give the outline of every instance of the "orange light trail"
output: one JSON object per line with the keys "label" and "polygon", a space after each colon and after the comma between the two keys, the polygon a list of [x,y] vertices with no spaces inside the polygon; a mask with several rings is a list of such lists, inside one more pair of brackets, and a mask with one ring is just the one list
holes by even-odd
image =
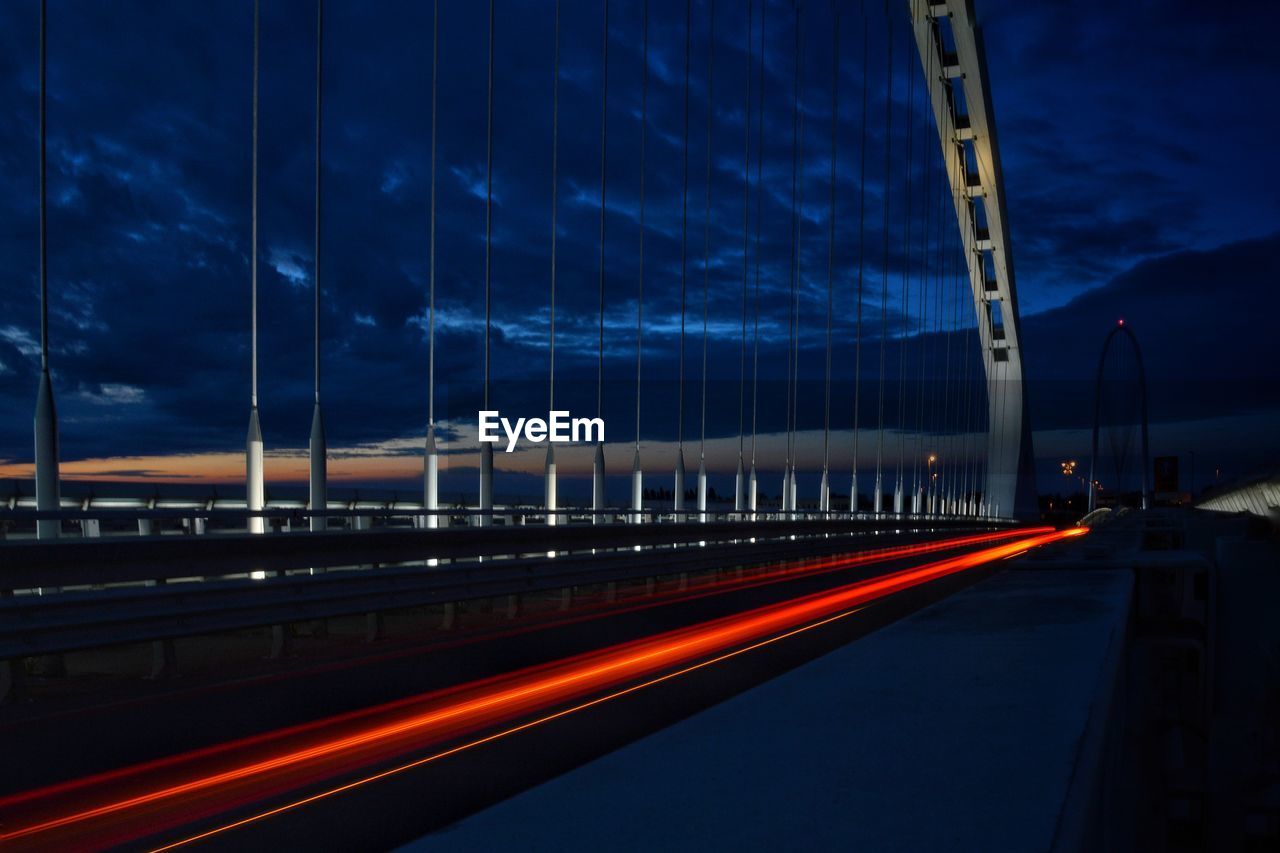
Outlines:
{"label": "orange light trail", "polygon": [[[788,561],[751,569],[741,577],[720,577],[702,581],[692,580],[687,588],[655,591],[640,599],[611,602],[604,600],[575,607],[572,612],[551,614],[499,631],[478,631],[470,635],[389,653],[324,664],[303,670],[310,673],[344,669],[374,661],[454,650],[475,642],[519,635],[544,628],[566,625],[786,581],[983,544],[1050,531],[1050,526],[963,535],[925,542],[865,549],[852,553]],[[358,718],[423,700],[420,694],[375,706],[271,731],[61,783],[20,794],[0,796],[0,806],[102,784],[180,762],[282,738],[342,720]],[[287,673],[236,681],[238,686],[287,678]],[[55,715],[73,718],[95,710],[96,705]],[[110,707],[128,706],[142,700],[127,700],[111,703]],[[193,689],[197,693],[220,689],[206,686]],[[5,730],[0,721],[0,734]]]}
{"label": "orange light trail", "polygon": [[[509,734],[568,712],[564,706],[585,707],[603,700],[599,694],[619,695],[693,667],[858,609],[887,595],[1086,531],[1080,527],[1056,532],[1041,528],[979,550],[588,653],[287,730],[275,736],[253,738],[0,799],[0,842],[35,847],[108,846],[137,840],[422,751],[436,749],[435,755],[406,766],[415,766],[469,746],[458,741],[498,727]],[[502,735],[501,731],[469,742],[473,746]]]}
{"label": "orange light trail", "polygon": [[363,786],[448,757],[467,750],[661,683],[823,626],[852,615],[864,608],[858,607],[790,631],[618,690],[458,745],[444,751],[435,753],[316,793],[155,848],[150,853],[156,853],[176,849]]}
{"label": "orange light trail", "polygon": [[[741,577],[715,577],[699,580],[705,569],[692,569],[689,587],[681,589],[654,590],[640,599],[613,601],[604,598],[575,605],[571,611],[533,615],[521,623],[508,626],[500,630],[458,630],[458,635],[448,640],[416,645],[408,648],[323,663],[284,673],[278,673],[236,680],[236,687],[287,679],[301,675],[340,670],[406,656],[418,656],[460,648],[470,644],[652,608],[795,579],[992,542],[1053,529],[1045,527],[978,533],[906,545],[884,546],[826,557],[789,560],[750,567]],[[221,751],[231,745],[220,744],[183,754],[60,784],[58,790],[68,790],[121,774],[129,774],[199,754]],[[152,700],[136,697],[99,705],[77,707],[45,716],[46,721],[54,716],[72,719],[108,707],[119,708]],[[235,746],[243,746],[247,741],[277,738],[285,731],[297,731],[295,726],[285,730],[270,732],[235,741]],[[221,685],[205,685],[182,691],[184,695],[221,691]],[[369,714],[370,708],[347,713],[358,715]],[[303,726],[325,725],[331,719]],[[0,719],[0,736],[7,725]],[[402,701],[416,701],[422,697],[414,696]]]}

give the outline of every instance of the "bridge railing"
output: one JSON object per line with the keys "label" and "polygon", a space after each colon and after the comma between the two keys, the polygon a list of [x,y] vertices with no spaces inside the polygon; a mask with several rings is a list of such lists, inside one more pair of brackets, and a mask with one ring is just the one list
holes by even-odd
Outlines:
{"label": "bridge railing", "polygon": [[650,591],[658,578],[746,566],[759,566],[875,547],[878,536],[891,533],[895,544],[927,538],[948,530],[991,530],[995,525],[963,521],[896,522],[888,526],[883,520],[815,519],[807,520],[676,522],[657,525],[598,525],[465,527],[424,530],[405,528],[282,535],[150,536],[0,542],[0,699],[21,674],[20,659],[104,646],[152,642],[155,675],[174,665],[171,639],[271,625],[273,656],[287,646],[288,623],[368,613],[370,640],[380,631],[378,616],[382,611],[505,597],[512,615],[520,609],[522,596],[560,590],[563,608],[572,600],[574,588],[646,579]]}
{"label": "bridge railing", "polygon": [[763,508],[755,511],[720,508],[677,510],[651,507],[638,512],[628,508],[594,509],[571,507],[554,510],[525,505],[499,506],[489,510],[460,506],[428,510],[418,505],[368,502],[323,510],[311,510],[299,501],[272,505],[258,511],[238,507],[179,500],[124,502],[118,499],[89,505],[73,504],[61,510],[39,510],[22,506],[0,510],[0,537],[14,539],[33,538],[38,520],[59,520],[63,533],[88,538],[118,535],[176,533],[198,534],[245,531],[251,518],[264,518],[267,530],[275,532],[308,532],[312,518],[327,518],[329,528],[363,530],[374,527],[431,528],[510,526],[560,527],[579,523],[621,525],[674,524],[694,520],[706,523],[722,521],[749,523],[784,520],[813,520],[902,522],[979,520],[975,516],[956,514],[879,514],[839,510]]}
{"label": "bridge railing", "polygon": [[[53,540],[15,539],[0,543],[0,591],[256,575],[414,562],[430,566],[463,560],[489,560],[533,554],[599,553],[630,549],[799,537],[843,537],[888,531],[969,529],[975,526],[974,519],[890,519],[841,515],[743,520],[721,512],[704,521],[671,519],[659,524],[533,524],[471,525],[430,529],[391,525],[371,530],[336,530],[268,535],[229,533],[199,537],[166,535],[65,538]],[[997,526],[1002,523],[983,522],[981,526]]]}

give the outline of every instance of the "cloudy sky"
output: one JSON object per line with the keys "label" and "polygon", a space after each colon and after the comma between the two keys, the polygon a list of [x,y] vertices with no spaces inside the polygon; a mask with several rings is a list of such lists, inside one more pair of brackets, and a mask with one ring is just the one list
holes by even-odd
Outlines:
{"label": "cloudy sky", "polygon": [[[765,3],[761,76],[761,5],[744,2],[692,3],[685,221],[685,3],[649,0],[648,98],[642,100],[643,2],[609,2],[603,405],[614,471],[626,471],[635,430],[635,350],[640,251],[641,114],[646,114],[641,430],[648,464],[665,470],[677,436],[682,279],[686,322],[683,439],[696,445],[706,433],[713,470],[732,472],[741,421],[750,432],[753,392],[740,386],[745,245],[750,353],[759,306],[758,432],[762,468],[781,467],[779,431],[786,429],[792,266],[793,135],[798,135],[800,462],[821,465],[829,239],[834,209],[831,464],[849,467],[855,389],[864,458],[877,433],[880,343],[886,341],[886,430],[928,423],[962,429],[973,307],[960,298],[954,218],[948,220],[919,64],[908,41],[906,3],[874,4],[838,3],[808,2],[801,9],[800,127],[794,124],[795,15],[791,2]],[[1237,476],[1277,459],[1280,403],[1271,329],[1279,307],[1280,171],[1263,147],[1280,129],[1271,89],[1280,69],[1260,3],[1096,2],[1053,4],[979,0],[1000,137],[1042,487],[1051,489],[1057,459],[1087,455],[1094,372],[1103,338],[1122,316],[1142,341],[1150,385],[1153,454],[1197,454],[1203,475]],[[48,238],[51,354],[67,477],[226,481],[241,479],[249,394],[250,168],[252,3],[48,2]],[[351,484],[412,484],[425,427],[430,218],[432,17],[429,3],[326,1],[321,278],[322,392],[335,478]],[[264,0],[262,15],[259,275],[261,415],[273,481],[303,480],[312,395],[315,7],[311,0]],[[494,44],[491,294],[492,403],[520,415],[546,412],[552,185],[553,3],[498,0]],[[487,18],[485,4],[442,1],[440,23],[436,246],[437,400],[458,477],[468,464],[484,355]],[[27,475],[38,364],[37,2],[0,5],[0,350],[0,478]],[[600,270],[602,4],[565,0],[561,11],[556,333],[558,407],[595,414]],[[704,285],[708,320],[708,419],[701,422]],[[539,453],[498,460],[513,470],[537,471]],[[834,207],[831,203],[832,82],[836,95]]]}

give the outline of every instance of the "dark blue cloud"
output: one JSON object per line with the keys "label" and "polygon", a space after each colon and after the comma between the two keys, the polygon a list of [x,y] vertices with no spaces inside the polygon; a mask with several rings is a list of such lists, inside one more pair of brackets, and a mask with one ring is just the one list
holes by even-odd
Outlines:
{"label": "dark blue cloud", "polygon": [[[53,352],[65,457],[236,449],[241,445],[248,400],[250,6],[134,3],[50,5],[50,235]],[[1177,15],[1103,5],[1065,9],[992,0],[978,4],[985,23],[1024,311],[1053,309],[1148,258],[1276,230],[1280,186],[1261,149],[1277,121],[1256,99],[1275,64],[1247,10]],[[431,111],[431,5],[327,3],[322,280],[324,384],[331,444],[346,445],[421,433],[425,419]],[[929,249],[953,264],[957,240],[938,191],[937,144],[916,89],[908,160],[906,76],[921,84],[904,17],[895,23],[894,136],[885,140],[885,19],[871,3],[865,219],[859,239],[863,16],[856,5],[842,7],[834,271],[836,426],[850,423],[858,266],[863,266],[863,376],[874,382],[882,324],[890,335],[939,328],[938,305],[970,326],[973,310],[949,294],[922,319],[917,297],[938,263],[920,261],[927,214]],[[303,446],[311,418],[313,4],[300,1],[263,4],[259,263],[263,424],[269,447]],[[498,405],[540,406],[545,389],[547,299],[550,275],[552,22],[548,4],[500,2],[495,38],[492,358]],[[709,259],[712,401],[711,433],[736,432],[743,287],[743,161],[747,57],[745,4],[718,4],[716,26],[709,228],[707,210],[708,3],[693,5],[686,282],[686,436],[698,431],[704,253]],[[450,411],[474,410],[483,351],[486,4],[442,4],[437,189],[437,370]],[[557,361],[566,398],[575,408],[594,409],[599,266],[601,4],[563,4],[559,163]],[[35,3],[0,8],[0,99],[11,118],[0,126],[0,458],[28,459],[36,364]],[[645,217],[645,377],[645,435],[673,436],[681,277],[684,3],[652,0]],[[611,2],[605,288],[607,411],[631,429],[639,236],[640,1]],[[822,422],[833,28],[827,4],[805,4],[800,245],[800,358],[802,426]],[[764,157],[760,217],[761,377],[772,384],[785,378],[791,274],[792,5],[766,4]],[[1163,290],[1132,290],[1123,276],[1089,302],[1027,318],[1031,376],[1062,366],[1042,354],[1102,335],[1115,303],[1136,319],[1168,298]],[[1038,427],[1075,424],[1079,407],[1042,405],[1034,388]],[[782,426],[784,385],[762,391],[763,429]],[[911,342],[903,363],[915,378],[921,353],[940,352],[938,336]],[[748,286],[755,287],[756,197],[750,197]],[[1263,275],[1243,253],[1233,280],[1250,289]],[[1231,323],[1226,305],[1207,305],[1207,324]],[[1206,361],[1226,370],[1228,353],[1214,347]],[[904,314],[900,293],[904,268],[913,291]],[[1068,361],[1090,374],[1087,346]],[[891,341],[885,360],[895,378],[899,352]],[[886,142],[892,147],[892,175],[883,175]]]}
{"label": "dark blue cloud", "polygon": [[1271,234],[1280,223],[1280,174],[1267,147],[1280,126],[1280,116],[1265,107],[1280,67],[1269,33],[1257,23],[1275,10],[1264,0],[1227,4],[1132,2],[1019,3],[1012,0],[985,0],[976,4],[985,33],[1024,311],[1033,312],[1064,303],[1081,290],[1100,285],[1143,259],[1185,249],[1205,249],[1241,239]]}

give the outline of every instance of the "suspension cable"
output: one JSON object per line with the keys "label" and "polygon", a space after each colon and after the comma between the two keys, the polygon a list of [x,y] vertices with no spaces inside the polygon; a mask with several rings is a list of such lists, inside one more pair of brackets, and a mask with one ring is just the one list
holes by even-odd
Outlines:
{"label": "suspension cable", "polygon": [[[684,99],[684,113],[682,154],[683,164],[681,234],[680,314],[678,406],[678,445],[681,455],[683,450],[685,356],[687,279],[687,249],[689,156],[690,77],[691,29],[691,14],[692,0],[686,0]],[[675,496],[678,506],[683,496]]]}
{"label": "suspension cable", "polygon": [[862,81],[859,192],[858,259],[856,287],[856,313],[852,466],[850,512],[855,514],[859,510],[857,480],[859,459],[860,401],[863,305],[865,254],[865,230],[867,118],[869,62],[869,25],[864,1],[862,7],[863,29],[863,56]]}
{"label": "suspension cable", "polygon": [[[47,373],[49,369],[47,252],[47,219],[46,215],[47,201],[47,134],[46,105],[47,73],[46,0],[41,0],[39,12],[39,168],[39,263],[41,371]],[[255,7],[255,71],[256,75],[257,37],[257,12]],[[256,106],[254,113],[256,119]]]}
{"label": "suspension cable", "polygon": [[985,474],[983,456],[983,447],[979,444],[981,437],[977,434],[980,429],[982,411],[983,379],[985,368],[981,336],[976,315],[972,331],[973,344],[966,362],[966,415],[967,435],[972,472],[970,487],[975,513],[978,509],[979,495],[983,493]]}
{"label": "suspension cable", "polygon": [[319,403],[321,371],[320,356],[320,303],[321,281],[320,259],[321,247],[321,167],[322,113],[323,49],[323,0],[317,0],[316,59],[315,140],[315,160],[314,193],[315,197],[313,295],[314,390],[315,402]]}
{"label": "suspension cable", "polygon": [[[953,437],[949,451],[954,460],[951,469],[949,486],[952,494],[961,489],[963,483],[962,476],[967,467],[967,436],[961,430],[967,428],[961,406],[967,380],[970,351],[966,349],[966,336],[961,332],[961,322],[963,317],[965,290],[961,287],[962,275],[964,283],[969,281],[969,268],[958,229],[953,233],[951,249],[948,253],[951,272],[948,290],[951,295],[951,338],[955,339],[957,361],[955,368],[954,412],[951,416],[949,430]],[[952,195],[943,199],[944,206],[950,205],[949,210],[954,216],[956,198]],[[959,497],[963,501],[963,493]]]}
{"label": "suspension cable", "polygon": [[884,422],[886,342],[888,331],[888,297],[891,184],[893,66],[893,49],[894,35],[893,18],[886,0],[885,11],[887,26],[887,53],[886,68],[887,74],[885,120],[885,161],[884,178],[883,245],[881,279],[881,315],[879,353],[878,412],[876,462],[876,504],[873,509],[878,512],[882,509]]}
{"label": "suspension cable", "polygon": [[915,64],[908,52],[906,56],[907,70],[906,86],[907,98],[905,107],[906,151],[904,160],[905,208],[904,255],[902,273],[902,318],[903,328],[898,340],[899,360],[897,483],[895,489],[895,511],[898,497],[903,497],[905,511],[904,458],[906,430],[905,409],[906,396],[905,385],[905,356],[911,323],[910,306],[910,252],[912,229],[912,175],[914,144],[914,122]]}
{"label": "suspension cable", "polygon": [[[938,212],[937,221],[938,235],[936,273],[936,327],[939,334],[946,328],[943,380],[943,401],[941,423],[937,421],[938,397],[936,381],[930,395],[930,421],[936,425],[935,431],[939,433],[939,450],[945,442],[945,452],[940,458],[938,487],[933,489],[936,500],[941,493],[941,487],[944,483],[951,489],[957,464],[955,435],[950,408],[951,387],[951,341],[956,325],[957,299],[948,299],[947,263],[955,264],[947,250],[951,241],[946,227],[948,196],[944,189],[949,186],[949,174],[944,153],[937,197]],[[949,325],[944,319],[950,313]]]}
{"label": "suspension cable", "polygon": [[752,89],[754,50],[753,32],[754,14],[754,0],[748,0],[748,25],[746,33],[746,52],[747,58],[744,133],[743,182],[744,191],[743,206],[742,302],[740,361],[740,389],[738,409],[739,417],[739,464],[743,461],[745,446],[745,393],[747,325],[749,272],[750,180],[752,108]]}
{"label": "suspension cable", "polygon": [[[945,343],[946,357],[944,363],[943,408],[943,426],[947,440],[947,455],[943,469],[948,502],[953,514],[958,514],[955,494],[959,479],[959,428],[960,424],[959,409],[959,364],[956,369],[956,376],[953,380],[951,355],[952,341],[958,332],[960,311],[960,296],[958,286],[950,301],[950,321],[947,329]],[[939,268],[940,314],[947,309],[945,270],[943,266],[948,259],[940,245],[939,254]],[[948,200],[945,195],[940,193],[940,226],[945,214]],[[954,251],[950,259],[952,268],[959,271]],[[957,384],[954,410],[952,402],[952,382]],[[952,275],[958,285],[959,275]],[[957,353],[957,358],[962,357],[962,351]]]}
{"label": "suspension cable", "polygon": [[[792,200],[791,207],[791,283],[789,303],[789,330],[787,380],[787,435],[786,452],[787,474],[784,478],[785,488],[790,488],[790,475],[794,467],[795,402],[796,392],[795,381],[797,374],[797,312],[800,240],[799,209],[799,163],[801,156],[800,149],[803,143],[801,134],[802,118],[800,103],[802,45],[800,7],[798,1],[795,5],[795,42],[793,88]],[[785,507],[789,506],[789,494],[784,492],[783,499]]]}
{"label": "suspension cable", "polygon": [[485,259],[484,282],[485,297],[484,358],[483,398],[485,410],[489,409],[490,389],[491,274],[492,218],[493,117],[494,17],[494,0],[489,1],[488,48],[487,125],[485,224]]}
{"label": "suspension cable", "polygon": [[[975,350],[980,350],[981,344],[980,339],[975,339],[971,347],[968,323],[966,323],[960,351],[963,355],[964,363],[963,369],[964,425],[963,435],[965,467],[962,492],[967,496],[971,494],[971,487],[976,489],[976,470],[973,470],[973,480],[969,479],[976,463],[973,457],[971,429],[973,406],[972,407],[973,391],[971,376]],[[957,302],[963,301],[965,295],[960,283],[960,260],[963,260],[963,273],[972,289],[972,280],[969,275],[972,258],[962,240],[959,249],[953,285],[956,291]],[[970,292],[968,301],[972,302],[972,293]],[[959,307],[956,314],[960,314]]]}
{"label": "suspension cable", "polygon": [[[960,311],[960,298],[953,298],[948,306],[941,286],[947,279],[940,279],[938,290],[940,320],[944,310],[950,317],[946,330],[945,344],[943,342],[942,397],[942,434],[947,436],[946,455],[942,457],[942,464],[939,469],[942,474],[942,484],[951,489],[957,460],[951,459],[956,453],[955,431],[952,427],[951,408],[951,338],[955,331]],[[937,236],[942,238],[941,225],[945,209],[938,210],[938,223],[941,229]],[[941,264],[946,260],[941,245],[938,249],[938,260]],[[956,270],[955,252],[951,252],[951,269]],[[937,193],[945,206],[946,200],[941,193]],[[941,487],[938,491],[938,497],[941,501]],[[952,470],[951,476],[946,474],[946,470]],[[951,278],[957,278],[954,273]]]}
{"label": "suspension cable", "polygon": [[555,337],[558,229],[557,223],[558,207],[558,135],[559,113],[560,51],[560,0],[555,0],[554,14],[553,83],[552,160],[550,276],[549,329],[549,411],[554,411],[555,373]]}
{"label": "suspension cable", "polygon": [[754,241],[753,343],[752,348],[752,423],[751,462],[754,469],[757,456],[759,348],[759,296],[761,271],[760,254],[763,186],[762,173],[764,158],[764,98],[766,66],[764,48],[766,3],[762,0],[760,19],[760,53],[757,122],[757,149],[755,195],[756,218]]}
{"label": "suspension cable", "polygon": [[644,275],[645,243],[647,114],[649,71],[649,0],[643,0],[642,90],[640,152],[639,208],[639,235],[637,303],[636,364],[636,413],[635,450],[639,454],[641,431],[641,399]]}
{"label": "suspension cable", "polygon": [[[1004,428],[1008,393],[1007,388],[1008,381],[1009,363],[1006,349],[1006,360],[995,363],[995,372],[997,376],[997,404],[996,408],[997,436],[995,451],[997,458],[1003,459],[1006,437]],[[1012,507],[1000,507],[999,510],[1008,513],[1012,512]],[[988,470],[988,486],[990,485],[990,474]],[[1016,460],[1013,474],[1016,476]],[[988,501],[989,510],[993,509]],[[990,468],[990,460],[988,460],[988,469]]]}
{"label": "suspension cable", "polygon": [[[968,390],[973,427],[970,431],[974,443],[973,454],[973,475],[974,503],[986,503],[987,493],[987,466],[986,443],[982,443],[983,424],[989,414],[983,405],[990,387],[986,380],[987,366],[982,344],[982,320],[974,310],[973,334],[974,338],[974,349],[978,354],[977,364],[973,364],[974,376]],[[969,279],[969,287],[973,288],[973,278]],[[970,250],[967,246],[964,253],[968,255]],[[966,257],[966,264],[973,263]],[[960,288],[960,283],[956,282],[956,287]],[[978,500],[979,493],[983,500]]]}
{"label": "suspension cable", "polygon": [[[252,168],[251,213],[251,406],[256,409],[258,400],[257,316],[258,226],[259,78],[260,12],[259,0],[254,1],[254,13],[252,124]],[[44,321],[47,327],[47,316]]]}
{"label": "suspension cable", "polygon": [[437,178],[437,128],[439,28],[439,0],[434,0],[433,7],[432,64],[431,91],[431,129],[429,227],[429,283],[428,306],[428,424],[429,436],[434,436],[435,426],[435,324],[436,320],[435,299],[437,263],[436,258],[436,200]]}
{"label": "suspension cable", "polygon": [[[921,193],[921,206],[924,214],[921,231],[920,287],[918,297],[920,320],[917,348],[920,362],[919,381],[916,397],[916,426],[912,444],[913,497],[920,500],[922,509],[927,485],[923,490],[920,478],[920,467],[923,445],[925,384],[928,361],[930,290],[930,230],[932,219],[932,196],[934,185],[934,170],[935,160],[929,153],[929,145],[926,136],[921,143],[921,157],[924,163]],[[925,56],[926,111],[932,109],[932,50]],[[932,473],[926,469],[926,475]]]}
{"label": "suspension cable", "polygon": [[600,190],[599,253],[600,257],[599,274],[598,376],[597,381],[597,418],[603,417],[603,370],[605,291],[605,266],[606,254],[605,237],[606,215],[607,160],[608,76],[608,56],[609,0],[603,0],[602,53],[602,82]]}
{"label": "suspension cable", "polygon": [[[971,433],[974,391],[971,376],[975,350],[981,351],[981,336],[975,337],[972,348],[968,342],[970,338],[967,322],[960,345],[960,352],[964,360],[963,375],[964,418],[963,446],[964,466],[962,489],[963,496],[972,494],[971,487],[976,491],[976,461],[973,454]],[[974,259],[968,237],[963,233],[959,233],[959,244],[953,255],[953,282],[957,304],[956,312],[958,324],[962,311],[959,304],[965,301],[965,290],[961,282],[961,274],[968,285],[968,301],[973,302],[971,267]],[[958,210],[961,206],[966,180],[966,169],[962,145],[955,144],[950,149],[959,186],[952,185],[952,204]],[[985,270],[981,274],[985,282]],[[973,481],[969,480],[972,469]]]}
{"label": "suspension cable", "polygon": [[[831,139],[830,166],[828,249],[825,382],[824,404],[823,473],[827,473],[829,465],[830,419],[832,372],[832,326],[833,302],[834,251],[836,224],[836,182],[838,115],[839,47],[839,27],[840,19],[838,7],[833,6],[832,51]],[[823,498],[829,510],[828,496],[823,494]]]}
{"label": "suspension cable", "polygon": [[708,316],[709,300],[712,161],[712,138],[714,111],[714,86],[715,0],[711,0],[709,8],[710,18],[708,45],[708,65],[706,131],[706,166],[704,241],[704,291],[702,324],[703,328],[700,433],[700,459],[705,461],[706,437],[706,417],[708,374]]}

